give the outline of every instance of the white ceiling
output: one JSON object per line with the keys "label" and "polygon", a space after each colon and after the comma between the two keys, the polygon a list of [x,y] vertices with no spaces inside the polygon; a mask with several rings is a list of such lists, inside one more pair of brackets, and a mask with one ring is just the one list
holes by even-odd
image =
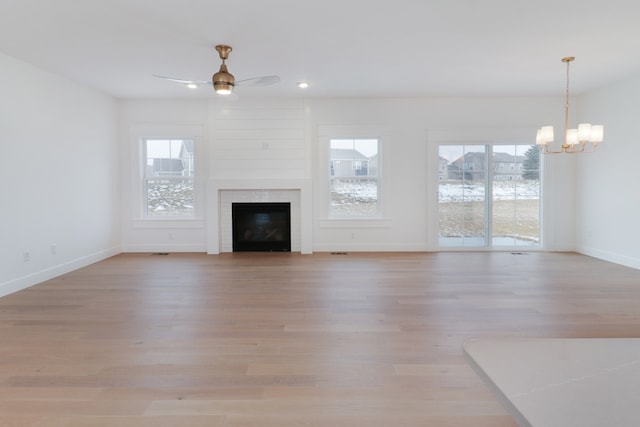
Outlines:
{"label": "white ceiling", "polygon": [[[579,93],[640,72],[640,4],[635,0],[407,0],[384,1],[374,0],[224,0],[0,0],[0,52],[122,98],[158,97],[215,97],[210,86],[188,91],[183,85],[151,77],[158,74],[196,80],[209,80],[220,64],[214,44],[229,44],[234,48],[226,64],[237,79],[277,74],[282,81],[275,86],[236,88],[239,96],[381,97],[398,96],[563,95],[566,70],[560,59],[565,56],[577,57],[571,68],[571,93]],[[301,80],[308,80],[312,86],[303,92],[294,85]]]}

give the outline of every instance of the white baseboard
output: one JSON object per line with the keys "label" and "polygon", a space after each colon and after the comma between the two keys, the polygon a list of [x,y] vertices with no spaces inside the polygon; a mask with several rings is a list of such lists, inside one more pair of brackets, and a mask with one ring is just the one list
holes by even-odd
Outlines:
{"label": "white baseboard", "polygon": [[54,266],[45,269],[34,273],[14,279],[4,283],[0,284],[0,297],[13,293],[45,281],[103,260],[122,252],[120,247],[114,247],[85,256]]}
{"label": "white baseboard", "polygon": [[207,252],[206,244],[132,244],[128,245],[124,244],[122,248],[122,252],[127,253],[144,253],[167,252]]}
{"label": "white baseboard", "polygon": [[314,244],[313,251],[316,252],[349,252],[347,251],[356,252],[428,252],[429,250],[427,244],[409,244],[369,243],[348,243],[340,244],[333,243],[329,244]]}
{"label": "white baseboard", "polygon": [[610,262],[626,266],[632,268],[640,270],[640,259],[624,255],[602,250],[597,249],[581,245],[578,245],[576,251],[579,253],[590,256]]}

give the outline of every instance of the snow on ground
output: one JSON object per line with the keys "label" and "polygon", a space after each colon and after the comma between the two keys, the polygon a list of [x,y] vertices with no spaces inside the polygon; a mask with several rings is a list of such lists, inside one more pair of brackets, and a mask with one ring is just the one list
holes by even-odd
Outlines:
{"label": "snow on ground", "polygon": [[[440,183],[438,192],[439,202],[483,201],[485,197],[484,181],[470,181],[466,182],[454,181],[444,181]],[[519,181],[494,181],[493,190],[493,200],[511,200],[516,199],[520,200],[533,199],[539,199],[540,195],[540,188],[539,181],[535,180],[521,180]]]}
{"label": "snow on ground", "polygon": [[[365,181],[361,182],[335,181],[332,187],[332,205],[355,204],[365,204],[374,202],[377,198],[377,183]],[[442,181],[439,185],[439,202],[483,201],[485,199],[484,182],[480,181],[470,181],[466,182],[454,181]],[[518,181],[495,181],[493,187],[493,200],[517,200],[540,199],[540,186],[538,180],[520,180]]]}
{"label": "snow on ground", "polygon": [[[377,206],[377,182],[373,181],[334,181],[331,189],[332,197],[332,209],[334,213],[365,212],[375,213]],[[193,208],[193,186],[189,183],[157,183],[148,187],[149,214],[161,216],[182,213],[191,213]],[[470,181],[466,182],[454,181],[440,181],[438,192],[440,203],[470,201],[483,201],[485,197],[484,185],[483,181]],[[539,199],[540,193],[539,181],[533,180],[521,180],[519,181],[495,181],[493,188],[493,200],[532,200]]]}
{"label": "snow on ground", "polygon": [[193,185],[190,183],[174,182],[176,183],[149,183],[147,188],[148,212],[148,216],[162,216],[189,215],[193,213]]}

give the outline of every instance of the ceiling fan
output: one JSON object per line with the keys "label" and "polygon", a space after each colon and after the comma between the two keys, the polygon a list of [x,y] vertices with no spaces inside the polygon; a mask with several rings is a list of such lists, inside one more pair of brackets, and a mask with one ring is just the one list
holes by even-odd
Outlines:
{"label": "ceiling fan", "polygon": [[228,58],[229,54],[232,50],[232,47],[227,45],[216,45],[215,48],[218,52],[219,56],[222,61],[219,71],[213,74],[211,81],[207,81],[189,80],[170,77],[157,75],[152,76],[175,82],[181,83],[186,85],[190,88],[195,88],[204,85],[212,85],[216,93],[222,95],[227,95],[231,94],[235,86],[265,86],[274,84],[279,82],[280,78],[276,75],[272,75],[252,78],[236,81],[233,75],[229,73],[225,62]]}

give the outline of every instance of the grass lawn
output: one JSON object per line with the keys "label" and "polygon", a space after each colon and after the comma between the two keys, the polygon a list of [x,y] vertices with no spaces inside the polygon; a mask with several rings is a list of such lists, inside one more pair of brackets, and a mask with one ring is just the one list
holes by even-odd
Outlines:
{"label": "grass lawn", "polygon": [[[493,218],[492,223],[493,237],[511,237],[534,242],[538,242],[540,233],[539,222],[539,199],[526,199],[524,200],[493,200]],[[479,237],[484,236],[484,227],[485,219],[484,202],[480,201],[470,202],[439,202],[440,232],[441,237],[457,237],[461,236],[472,237]]]}

